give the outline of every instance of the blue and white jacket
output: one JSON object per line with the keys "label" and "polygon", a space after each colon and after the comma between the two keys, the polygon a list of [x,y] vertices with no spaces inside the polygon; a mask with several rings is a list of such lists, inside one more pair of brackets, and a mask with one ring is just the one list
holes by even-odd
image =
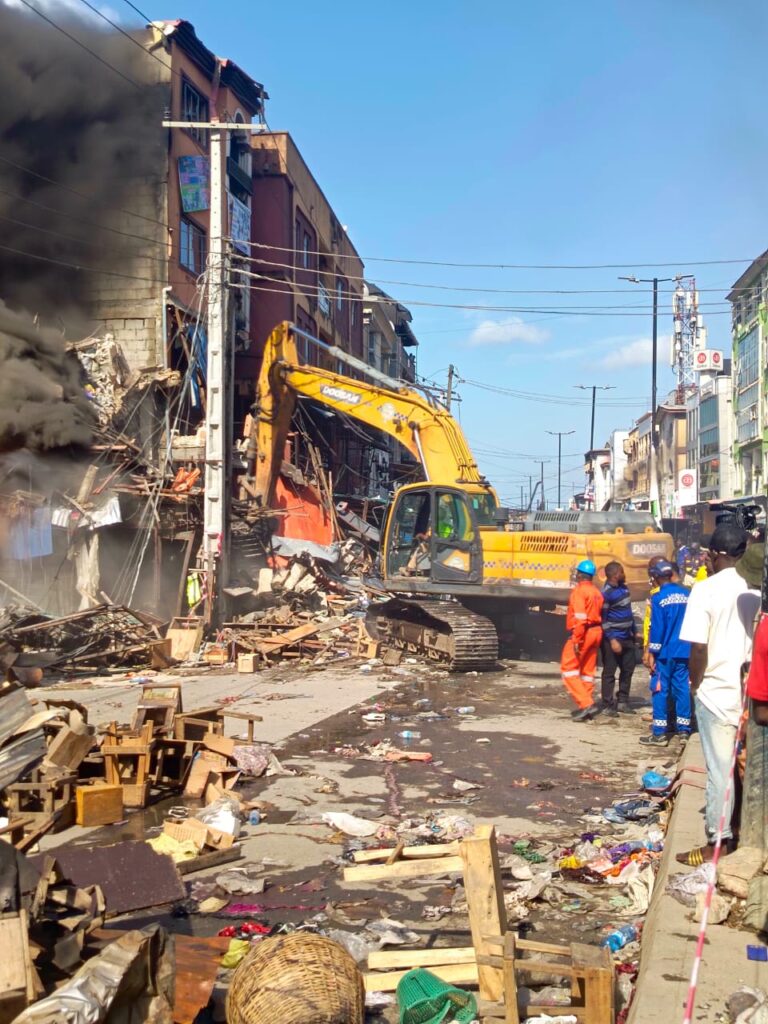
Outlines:
{"label": "blue and white jacket", "polygon": [[648,649],[659,660],[688,659],[690,654],[690,642],[680,640],[680,632],[685,614],[690,590],[677,583],[669,582],[663,584],[657,593],[651,597],[651,622]]}
{"label": "blue and white jacket", "polygon": [[603,590],[604,603],[602,609],[602,616],[603,634],[606,639],[614,639],[622,641],[634,640],[636,629],[629,590],[626,585],[614,586],[607,582]]}

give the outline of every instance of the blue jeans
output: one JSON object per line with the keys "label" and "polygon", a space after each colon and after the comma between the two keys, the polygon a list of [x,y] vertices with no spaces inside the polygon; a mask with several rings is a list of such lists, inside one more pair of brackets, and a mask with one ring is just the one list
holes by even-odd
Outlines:
{"label": "blue jeans", "polygon": [[[708,842],[715,842],[726,793],[737,730],[736,726],[731,725],[710,711],[696,696],[694,700],[699,732],[707,771],[706,791],[705,826]],[[724,820],[723,839],[729,839],[733,836],[731,822],[733,814],[734,799],[733,784],[731,790]]]}
{"label": "blue jeans", "polygon": [[655,670],[650,680],[653,716],[652,733],[659,736],[666,734],[669,726],[668,717],[668,704],[670,695],[674,703],[675,713],[674,731],[688,735],[691,731],[691,703],[688,664],[687,659],[665,659],[657,658]]}

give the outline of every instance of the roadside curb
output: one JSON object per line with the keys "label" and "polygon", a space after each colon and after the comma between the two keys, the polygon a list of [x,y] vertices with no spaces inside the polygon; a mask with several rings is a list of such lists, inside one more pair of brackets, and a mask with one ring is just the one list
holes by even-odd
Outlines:
{"label": "roadside curb", "polygon": [[[627,1024],[658,1024],[661,1020],[672,1024],[683,1019],[699,925],[692,920],[693,912],[664,892],[670,875],[691,870],[676,863],[674,855],[703,843],[704,790],[689,783],[705,784],[705,776],[696,772],[685,775],[670,818],[662,857],[649,910],[644,924],[639,973],[634,999],[627,1020]],[[709,925],[699,979],[694,1020],[711,1021],[717,1011],[724,1011],[727,997],[742,985],[768,988],[768,964],[747,960],[745,946],[756,941],[753,933],[720,925]],[[693,735],[678,765],[678,770],[703,767],[704,763],[699,736]]]}

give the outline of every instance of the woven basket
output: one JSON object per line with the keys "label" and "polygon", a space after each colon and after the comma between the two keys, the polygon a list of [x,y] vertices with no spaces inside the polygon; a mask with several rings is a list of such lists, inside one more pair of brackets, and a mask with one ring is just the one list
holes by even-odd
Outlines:
{"label": "woven basket", "polygon": [[310,932],[302,931],[261,941],[248,954],[235,971],[226,1002],[226,1016],[228,1024],[364,1024],[364,989],[362,976],[350,954],[339,944]]}

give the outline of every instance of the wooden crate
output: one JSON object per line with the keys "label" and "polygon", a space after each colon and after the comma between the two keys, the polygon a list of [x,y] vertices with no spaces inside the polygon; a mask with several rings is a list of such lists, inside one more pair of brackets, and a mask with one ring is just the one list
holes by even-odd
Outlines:
{"label": "wooden crate", "polygon": [[123,785],[111,785],[104,783],[91,785],[78,785],[75,790],[76,816],[76,824],[83,827],[89,827],[114,823],[122,820],[124,815],[123,797]]}
{"label": "wooden crate", "polygon": [[172,619],[166,633],[166,638],[171,640],[171,655],[176,661],[185,662],[190,655],[198,650],[202,642],[203,636],[203,618],[197,616],[177,617]]}

